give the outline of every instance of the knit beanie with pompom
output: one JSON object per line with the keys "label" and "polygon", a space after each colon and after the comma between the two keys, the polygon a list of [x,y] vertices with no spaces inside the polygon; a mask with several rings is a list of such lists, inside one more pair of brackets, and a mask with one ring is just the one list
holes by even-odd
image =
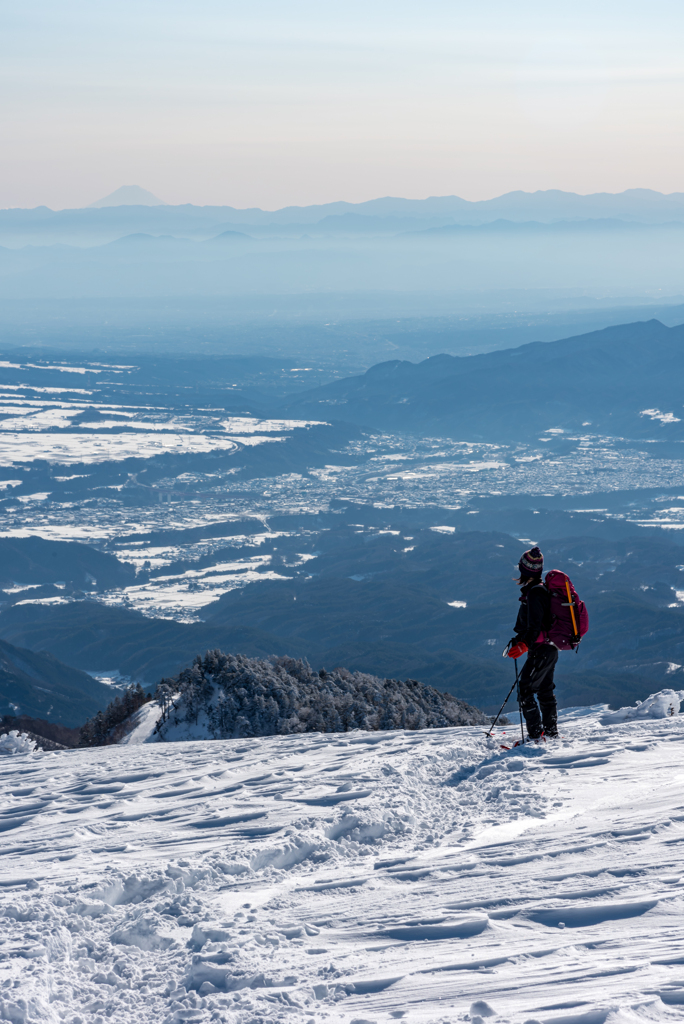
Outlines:
{"label": "knit beanie with pompom", "polygon": [[518,564],[519,569],[522,577],[527,578],[541,578],[543,570],[543,555],[539,547],[535,546],[523,554]]}

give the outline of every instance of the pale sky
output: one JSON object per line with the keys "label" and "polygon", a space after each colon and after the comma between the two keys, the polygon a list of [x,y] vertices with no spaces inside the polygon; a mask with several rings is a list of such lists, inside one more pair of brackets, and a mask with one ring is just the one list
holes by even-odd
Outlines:
{"label": "pale sky", "polygon": [[684,191],[684,4],[679,0],[546,0],[337,0],[24,0],[3,5],[0,25],[0,207],[48,205],[54,208],[85,206],[123,185],[138,184],[169,203],[222,204],[268,208],[343,200],[355,202],[386,195],[415,198],[454,194],[477,200],[510,191],[556,188],[584,193],[643,187],[665,192]]}

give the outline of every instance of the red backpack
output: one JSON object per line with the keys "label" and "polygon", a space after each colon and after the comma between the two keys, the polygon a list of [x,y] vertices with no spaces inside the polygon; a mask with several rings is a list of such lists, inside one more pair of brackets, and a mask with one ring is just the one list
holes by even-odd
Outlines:
{"label": "red backpack", "polygon": [[550,595],[550,612],[551,616],[549,628],[541,633],[538,642],[543,639],[552,643],[560,650],[573,650],[577,648],[583,636],[587,633],[589,626],[588,612],[584,603],[579,598],[568,576],[560,570],[552,570],[547,573],[544,584]]}

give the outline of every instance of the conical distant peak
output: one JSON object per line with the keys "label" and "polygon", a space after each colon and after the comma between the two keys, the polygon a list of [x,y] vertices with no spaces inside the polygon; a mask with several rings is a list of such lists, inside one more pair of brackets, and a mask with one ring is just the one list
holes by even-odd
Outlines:
{"label": "conical distant peak", "polygon": [[91,204],[88,208],[96,208],[113,207],[129,205],[150,206],[166,205],[163,201],[148,191],[136,185],[130,185],[121,187],[109,195]]}

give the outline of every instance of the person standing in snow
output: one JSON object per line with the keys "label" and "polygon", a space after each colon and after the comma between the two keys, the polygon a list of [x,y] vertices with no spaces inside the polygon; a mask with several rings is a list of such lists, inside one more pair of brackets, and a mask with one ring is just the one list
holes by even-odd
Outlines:
{"label": "person standing in snow", "polygon": [[551,642],[545,639],[538,643],[540,635],[548,627],[551,616],[550,605],[550,594],[542,581],[543,555],[537,546],[523,553],[518,565],[520,575],[515,581],[521,588],[520,607],[514,629],[516,635],[510,642],[508,656],[516,658],[527,652],[527,657],[520,676],[519,693],[521,706],[530,739],[539,739],[543,734],[547,737],[557,737],[557,705],[555,697],[554,671],[558,657],[558,648]]}

